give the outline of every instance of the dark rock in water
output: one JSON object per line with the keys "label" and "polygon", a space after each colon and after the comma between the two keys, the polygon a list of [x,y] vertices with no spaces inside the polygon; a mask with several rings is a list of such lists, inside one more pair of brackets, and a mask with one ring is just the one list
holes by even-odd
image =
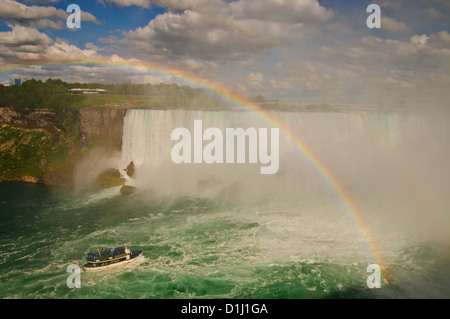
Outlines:
{"label": "dark rock in water", "polygon": [[131,178],[134,178],[135,176],[135,166],[133,161],[131,161],[127,167],[125,171],[126,171],[127,175]]}
{"label": "dark rock in water", "polygon": [[121,187],[120,192],[122,194],[129,195],[134,193],[135,191],[136,193],[137,188],[132,186],[126,185],[125,185]]}
{"label": "dark rock in water", "polygon": [[112,168],[105,171],[98,175],[94,182],[94,187],[108,188],[111,187],[121,186],[125,184],[125,179],[121,177],[120,173],[118,169],[117,169]]}

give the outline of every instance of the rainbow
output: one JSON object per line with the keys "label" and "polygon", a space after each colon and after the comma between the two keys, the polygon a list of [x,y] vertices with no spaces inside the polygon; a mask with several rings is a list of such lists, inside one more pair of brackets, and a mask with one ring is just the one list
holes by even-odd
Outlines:
{"label": "rainbow", "polygon": [[110,61],[75,61],[41,62],[25,65],[21,65],[12,67],[0,68],[0,73],[11,72],[29,67],[46,67],[53,68],[73,66],[100,67],[106,67],[116,69],[123,71],[129,70],[169,77],[190,85],[203,88],[216,95],[237,105],[255,113],[271,126],[278,127],[284,136],[295,144],[296,147],[300,152],[334,190],[342,200],[348,212],[353,218],[366,241],[370,254],[373,258],[373,262],[380,266],[385,281],[389,283],[389,275],[386,263],[379,249],[372,233],[366,223],[356,204],[352,199],[350,195],[340,183],[334,175],[304,142],[290,130],[287,126],[282,124],[269,112],[263,110],[256,106],[250,101],[236,92],[230,91],[211,81],[171,66],[164,66],[151,63],[132,60]]}

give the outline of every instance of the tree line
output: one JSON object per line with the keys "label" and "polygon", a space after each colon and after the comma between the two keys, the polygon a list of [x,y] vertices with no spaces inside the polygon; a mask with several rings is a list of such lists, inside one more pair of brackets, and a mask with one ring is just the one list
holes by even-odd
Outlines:
{"label": "tree line", "polygon": [[26,110],[32,110],[42,108],[47,108],[57,112],[63,110],[72,110],[77,108],[83,100],[84,96],[74,96],[66,94],[67,92],[68,84],[58,79],[49,79],[45,81],[32,79],[23,82],[22,86],[0,86],[0,107],[9,107],[19,112],[22,112]]}
{"label": "tree line", "polygon": [[172,99],[179,97],[182,101],[180,103],[194,102],[206,101],[215,105],[225,106],[226,102],[204,90],[187,86],[182,86],[175,84],[138,84],[127,82],[114,84],[94,83],[68,83],[58,79],[48,79],[45,81],[33,79],[22,82],[24,83],[20,86],[6,86],[0,85],[0,107],[9,107],[19,111],[24,111],[42,108],[47,108],[56,112],[66,110],[75,110],[83,105],[83,101],[86,97],[82,95],[73,95],[67,94],[69,90],[75,88],[88,89],[106,89],[108,94],[125,95],[162,96],[169,97]]}

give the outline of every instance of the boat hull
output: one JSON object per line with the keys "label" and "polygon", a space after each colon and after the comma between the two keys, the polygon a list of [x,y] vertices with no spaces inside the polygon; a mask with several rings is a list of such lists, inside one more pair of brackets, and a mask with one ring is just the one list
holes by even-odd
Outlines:
{"label": "boat hull", "polygon": [[138,255],[140,256],[134,258],[114,263],[108,264],[108,265],[93,267],[89,267],[83,266],[83,270],[87,272],[96,272],[113,269],[114,268],[122,267],[122,266],[138,262],[139,261],[143,260],[143,254]]}

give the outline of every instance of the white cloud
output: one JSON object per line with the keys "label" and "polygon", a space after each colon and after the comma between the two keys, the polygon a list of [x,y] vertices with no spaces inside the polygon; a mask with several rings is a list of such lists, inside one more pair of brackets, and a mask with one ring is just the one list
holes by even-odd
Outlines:
{"label": "white cloud", "polygon": [[401,67],[411,70],[432,70],[438,72],[450,71],[450,35],[447,31],[443,31],[429,36],[425,35],[413,35],[408,41],[404,41],[388,39],[383,39],[371,36],[362,38],[352,43],[346,42],[336,42],[332,45],[319,48],[315,52],[318,57],[332,61],[363,65],[369,63],[380,69],[388,69]]}
{"label": "white cloud", "polygon": [[44,60],[49,61],[74,60],[84,60],[98,58],[96,51],[88,48],[83,50],[60,39],[53,40],[45,34],[34,28],[18,25],[14,25],[11,31],[0,32],[0,57],[7,60],[19,63],[27,63],[35,61],[40,61]]}
{"label": "white cloud", "polygon": [[[0,18],[11,20],[16,24],[37,28],[48,28],[61,29],[65,24],[65,20],[67,19],[68,13],[61,9],[57,9],[51,6],[38,6],[34,5],[28,6],[19,2],[11,0],[0,0],[0,4],[1,8],[0,13]],[[99,23],[95,16],[82,10],[81,15],[82,22],[83,21]]]}
{"label": "white cloud", "polygon": [[277,22],[286,24],[295,23],[311,23],[327,21],[333,17],[333,13],[332,11],[321,6],[317,0],[242,0],[229,3],[230,13],[238,19],[252,19],[256,20]]}
{"label": "white cloud", "polygon": [[181,12],[185,10],[198,11],[204,11],[206,10],[211,12],[219,10],[227,7],[226,1],[218,0],[152,0],[153,5],[161,7],[166,7],[172,11],[177,11]]}
{"label": "white cloud", "polygon": [[90,42],[86,42],[85,45],[86,49],[88,49],[92,50],[97,51],[101,50],[101,48]]}
{"label": "white cloud", "polygon": [[211,61],[200,61],[191,59],[187,59],[181,61],[177,63],[177,67],[179,67],[187,71],[203,78],[211,78],[215,76],[219,68],[217,64],[215,62]]}
{"label": "white cloud", "polygon": [[427,41],[432,49],[439,50],[446,50],[442,52],[450,55],[450,52],[447,51],[450,50],[450,34],[446,31],[445,30],[435,34],[431,35],[427,40]]}
{"label": "white cloud", "polygon": [[175,58],[183,58],[199,59],[209,61],[233,61],[244,60],[261,53],[268,49],[283,45],[287,41],[298,39],[316,37],[321,33],[316,23],[328,20],[333,16],[333,12],[323,7],[315,0],[257,0],[240,0],[228,3],[220,0],[198,0],[194,1],[176,0],[156,0],[153,4],[169,7],[169,12],[159,15],[145,26],[129,31],[122,40],[103,38],[103,42],[119,42],[126,45],[132,53],[154,59]]}
{"label": "white cloud", "polygon": [[44,54],[45,59],[52,61],[65,60],[87,60],[94,59],[98,57],[96,51],[89,49],[81,49],[76,46],[70,44],[63,40],[57,39],[54,43],[47,48]]}
{"label": "white cloud", "polygon": [[[351,42],[337,41],[330,45],[313,49],[310,53],[316,62],[279,63],[275,65],[275,71],[272,83],[275,89],[279,89],[281,94],[285,96],[295,95],[294,90],[289,90],[287,83],[292,86],[301,100],[313,97],[334,103],[342,103],[346,101],[350,103],[358,102],[369,103],[400,101],[405,101],[410,104],[422,103],[429,99],[430,103],[444,103],[445,99],[450,97],[450,92],[445,88],[448,84],[450,68],[450,35],[446,30],[430,35],[415,35],[404,41],[378,38],[371,36],[358,39]],[[282,85],[277,83],[287,82]]]}
{"label": "white cloud", "polygon": [[150,7],[150,0],[106,0],[107,2],[116,4],[116,5],[124,7],[127,6],[132,6],[132,5],[148,8]]}
{"label": "white cloud", "polygon": [[52,3],[56,3],[60,1],[58,0],[26,0],[23,2],[32,3],[47,4]]}
{"label": "white cloud", "polygon": [[10,0],[0,0],[1,9],[0,14],[0,18],[5,18],[17,20],[24,19],[52,18],[66,18],[66,13],[62,10],[54,8],[56,7],[38,6],[28,6],[16,1]]}
{"label": "white cloud", "polygon": [[259,89],[263,87],[264,77],[262,73],[251,73],[247,76],[247,80],[250,85],[255,88]]}
{"label": "white cloud", "polygon": [[429,37],[424,34],[425,35],[414,35],[410,38],[410,42],[415,45],[419,47],[421,47],[425,46],[429,38]]}
{"label": "white cloud", "polygon": [[[92,22],[97,24],[101,24],[100,23],[95,16],[88,12],[84,10],[81,10],[81,19],[82,23],[85,22]],[[66,17],[65,19],[67,19]]]}
{"label": "white cloud", "polygon": [[131,52],[142,55],[173,57],[187,57],[205,60],[240,60],[274,46],[270,41],[262,37],[254,36],[240,24],[230,20],[225,20],[192,11],[186,11],[180,14],[169,12],[158,16],[145,27],[128,32],[121,43],[127,44]]}
{"label": "white cloud", "polygon": [[290,91],[294,88],[292,84],[292,78],[287,78],[283,80],[279,80],[271,79],[270,81],[270,85],[273,89],[278,90]]}
{"label": "white cloud", "polygon": [[404,22],[398,21],[394,19],[388,17],[384,15],[382,15],[381,22],[381,28],[384,32],[396,34],[401,33],[407,33],[412,31],[411,27],[407,26]]}
{"label": "white cloud", "polygon": [[[330,81],[329,70],[322,64],[311,62],[298,62],[296,63],[286,65],[282,63],[277,63],[275,67],[276,71],[277,79],[271,80],[271,84],[277,89],[291,90],[295,88],[297,94],[304,94],[308,92],[316,91],[320,90],[326,92],[330,85]],[[337,72],[337,70],[333,70],[333,72]]]}
{"label": "white cloud", "polygon": [[36,59],[40,57],[42,53],[46,50],[48,46],[52,41],[46,34],[40,33],[37,29],[21,26],[14,26],[11,31],[0,32],[0,57],[14,61],[19,60]]}

